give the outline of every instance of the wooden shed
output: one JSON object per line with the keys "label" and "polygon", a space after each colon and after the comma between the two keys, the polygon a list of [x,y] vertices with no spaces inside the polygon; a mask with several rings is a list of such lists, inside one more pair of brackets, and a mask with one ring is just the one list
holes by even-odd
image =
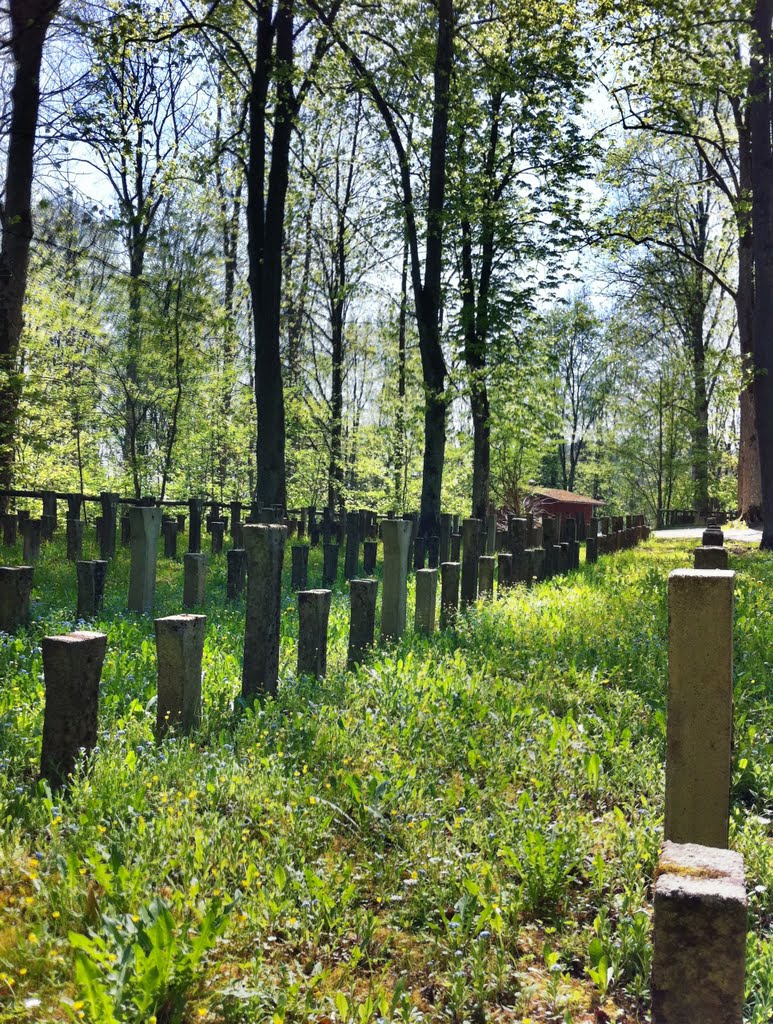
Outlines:
{"label": "wooden shed", "polygon": [[538,515],[545,514],[553,517],[557,516],[563,519],[583,519],[587,526],[597,509],[606,502],[587,496],[561,489],[547,488],[534,488],[531,494],[525,501],[525,505],[528,511]]}

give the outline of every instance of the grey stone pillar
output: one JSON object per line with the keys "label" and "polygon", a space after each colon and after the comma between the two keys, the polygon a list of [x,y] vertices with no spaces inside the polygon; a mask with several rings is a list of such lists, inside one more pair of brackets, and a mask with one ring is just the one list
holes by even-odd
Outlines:
{"label": "grey stone pillar", "polygon": [[493,598],[494,594],[494,576],[496,561],[494,556],[485,555],[479,557],[478,572],[478,586],[479,596],[489,598]]}
{"label": "grey stone pillar", "polygon": [[437,581],[438,573],[436,568],[419,569],[415,575],[416,588],[415,593],[415,611],[414,628],[417,633],[431,634],[435,631],[437,587]]}
{"label": "grey stone pillar", "polygon": [[211,538],[211,551],[212,555],[222,554],[225,529],[225,523],[221,520],[212,521],[210,530]]}
{"label": "grey stone pillar", "polygon": [[480,535],[481,523],[479,519],[470,518],[463,521],[462,526],[462,536],[463,540],[462,549],[461,596],[462,608],[476,601],[478,593],[478,561],[480,554]]}
{"label": "grey stone pillar", "polygon": [[325,677],[326,667],[329,615],[332,595],[330,589],[302,590],[297,594],[299,619],[297,670],[299,674],[311,674],[319,678]]}
{"label": "grey stone pillar", "polygon": [[387,520],[382,523],[383,551],[383,582],[381,628],[383,639],[399,639],[404,633],[406,621],[407,577],[412,522],[407,520]]}
{"label": "grey stone pillar", "polygon": [[345,561],[345,578],[352,581],[358,574],[359,565],[360,519],[359,511],[349,511],[346,515],[346,538]]}
{"label": "grey stone pillar", "polygon": [[23,558],[26,563],[33,563],[37,561],[40,555],[40,551],[42,539],[42,524],[41,520],[28,519],[23,525]]}
{"label": "grey stone pillar", "polygon": [[97,736],[99,687],[106,646],[106,634],[95,632],[75,632],[65,635],[43,637],[42,652],[45,689],[45,703],[41,757],[41,775],[54,788],[64,785],[74,769],[80,751],[91,752],[96,744]]}
{"label": "grey stone pillar", "polygon": [[188,608],[200,607],[205,603],[208,562],[206,554],[186,552],[183,556],[184,575],[183,592],[183,607]]}
{"label": "grey stone pillar", "polygon": [[652,979],[652,1024],[742,1024],[745,980],[745,958],[748,917],[743,857],[738,853],[694,844],[666,842],[659,861],[654,890],[654,923]]}
{"label": "grey stone pillar", "polygon": [[[199,725],[201,716],[202,661],[205,635],[206,619],[204,615],[182,614],[155,619],[155,626],[158,672],[156,735],[159,740],[171,729],[186,735]],[[185,558],[192,557],[186,553]]]}
{"label": "grey stone pillar", "polygon": [[374,578],[350,581],[350,626],[347,664],[350,669],[360,663],[374,644],[376,605],[378,583]]}
{"label": "grey stone pillar", "polygon": [[461,550],[461,534],[457,532],[451,533],[450,542],[450,562],[460,562]]}
{"label": "grey stone pillar", "polygon": [[18,517],[14,514],[6,513],[1,516],[2,521],[3,541],[5,546],[10,547],[15,545],[17,538]]}
{"label": "grey stone pillar", "polygon": [[598,558],[598,536],[592,535],[586,539],[586,564],[593,564],[597,562]]}
{"label": "grey stone pillar", "polygon": [[526,577],[526,581],[529,586],[533,586],[537,582],[545,578],[545,549],[541,547],[536,548],[529,548],[526,552],[526,562],[527,568]]}
{"label": "grey stone pillar", "polygon": [[176,520],[162,520],[162,531],[164,542],[164,557],[171,559],[176,559],[177,555],[177,547],[178,525]]}
{"label": "grey stone pillar", "polygon": [[439,551],[440,543],[439,536],[433,536],[428,537],[426,542],[427,562],[429,568],[437,569],[439,566]]}
{"label": "grey stone pillar", "polygon": [[229,506],[230,512],[230,527],[232,543],[233,547],[238,549],[242,547],[241,527],[242,525],[241,517],[242,511],[242,504],[238,501],[232,501]]}
{"label": "grey stone pillar", "polygon": [[135,506],[130,508],[129,515],[131,527],[131,559],[129,581],[128,609],[148,613],[152,611],[155,595],[158,546],[162,516],[161,509],[152,507]]}
{"label": "grey stone pillar", "polygon": [[441,566],[441,592],[440,629],[446,629],[454,624],[459,608],[460,562],[443,562]]}
{"label": "grey stone pillar", "polygon": [[440,519],[439,558],[440,564],[449,561],[450,555],[451,532],[452,518],[450,514],[446,513],[441,513]]}
{"label": "grey stone pillar", "polygon": [[283,526],[250,523],[242,528],[247,558],[247,591],[242,692],[244,699],[251,700],[260,695],[276,693],[278,685],[280,638],[282,573],[286,532]]}
{"label": "grey stone pillar", "polygon": [[425,567],[425,555],[426,547],[424,538],[417,536],[413,542],[413,570],[418,571]]}
{"label": "grey stone pillar", "polygon": [[334,543],[327,542],[323,544],[323,569],[322,578],[323,588],[332,588],[336,583],[338,571],[339,545]]}
{"label": "grey stone pillar", "polygon": [[486,533],[485,554],[489,556],[496,554],[496,538],[497,518],[495,514],[489,514],[486,518]]}
{"label": "grey stone pillar", "polygon": [[100,548],[101,560],[108,560],[115,556],[116,544],[116,532],[118,495],[108,492],[101,492],[100,499],[102,518],[102,528],[100,538]]}
{"label": "grey stone pillar", "polygon": [[82,520],[72,519],[66,519],[66,544],[67,560],[76,562],[81,558],[83,537],[83,529],[84,525]]}
{"label": "grey stone pillar", "polygon": [[728,570],[728,552],[724,547],[714,546],[702,546],[693,549],[694,561],[694,568],[697,570],[710,570],[715,569],[724,570]]}
{"label": "grey stone pillar", "polygon": [[57,500],[55,491],[42,491],[42,516],[53,520],[52,527],[52,533],[56,528],[58,519]]}
{"label": "grey stone pillar", "polygon": [[65,496],[67,505],[67,514],[66,518],[71,519],[77,519],[81,518],[81,512],[83,500],[80,494],[70,493]]}
{"label": "grey stone pillar", "polygon": [[376,541],[365,541],[363,548],[363,570],[366,576],[372,576],[375,572],[377,561],[377,555],[378,545]]}
{"label": "grey stone pillar", "polygon": [[526,580],[526,558],[525,554],[527,546],[527,522],[526,518],[511,517],[508,526],[508,539],[509,549],[512,555],[512,577],[514,582],[521,582]]}
{"label": "grey stone pillar", "polygon": [[191,553],[199,553],[201,550],[201,536],[203,500],[192,498],[189,501],[189,520],[188,551]]}
{"label": "grey stone pillar", "polygon": [[107,568],[107,560],[84,561],[80,560],[76,562],[77,588],[77,619],[91,619],[102,610]]}
{"label": "grey stone pillar", "polygon": [[[500,596],[504,590],[511,588],[514,582],[513,575],[513,556],[508,552],[500,552],[498,555],[497,568],[498,588]],[[525,568],[525,551],[524,549],[522,561]],[[525,571],[521,574],[525,577]]]}
{"label": "grey stone pillar", "polygon": [[291,589],[296,592],[306,590],[308,586],[308,561],[309,549],[307,545],[302,544],[292,546],[291,550],[292,562],[292,570]]}
{"label": "grey stone pillar", "polygon": [[669,673],[667,737],[665,816],[665,838],[678,843],[693,842],[724,849],[728,842],[732,726],[733,674],[733,595],[735,572],[676,570],[669,574]]}
{"label": "grey stone pillar", "polygon": [[121,545],[125,547],[130,546],[131,536],[131,523],[129,515],[125,515],[121,516],[120,525]]}
{"label": "grey stone pillar", "polygon": [[227,600],[237,600],[243,593],[247,567],[246,552],[241,548],[232,548],[227,551],[226,557],[227,561]]}
{"label": "grey stone pillar", "polygon": [[29,621],[30,613],[30,598],[33,581],[33,566],[16,566],[14,567],[0,567],[0,631],[7,633],[13,633],[17,627],[24,625]]}
{"label": "grey stone pillar", "polygon": [[184,535],[186,524],[186,514],[177,514],[175,518],[177,525],[178,536]]}
{"label": "grey stone pillar", "polygon": [[557,546],[560,550],[558,554],[559,560],[559,569],[562,574],[566,574],[571,569],[571,560],[570,545],[568,542],[564,542]]}

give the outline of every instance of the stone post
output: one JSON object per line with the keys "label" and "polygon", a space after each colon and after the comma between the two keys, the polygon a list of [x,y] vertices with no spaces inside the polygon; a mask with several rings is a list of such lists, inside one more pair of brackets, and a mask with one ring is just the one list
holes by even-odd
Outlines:
{"label": "stone post", "polygon": [[130,546],[131,536],[131,523],[129,515],[127,514],[122,516],[120,521],[121,543],[124,547]]}
{"label": "stone post", "polygon": [[428,567],[436,570],[439,566],[439,557],[440,541],[439,536],[434,535],[427,538],[426,546]]}
{"label": "stone post", "polygon": [[666,768],[665,838],[678,843],[686,842],[721,848],[727,847],[728,839],[733,697],[733,596],[735,573],[727,571],[674,570],[669,574],[669,673]]}
{"label": "stone post", "polygon": [[559,563],[556,557],[557,553],[555,549],[557,545],[557,540],[560,527],[560,520],[547,516],[543,516],[542,521],[543,545],[545,552],[545,559],[544,566],[545,578],[549,578],[559,571]]}
{"label": "stone post", "polygon": [[0,632],[13,633],[17,627],[24,625],[29,621],[30,613],[30,598],[33,580],[33,566],[16,566],[14,567],[0,567]]}
{"label": "stone post", "polygon": [[486,531],[485,554],[489,556],[496,554],[496,539],[497,517],[494,513],[486,516]]}
{"label": "stone post", "polygon": [[189,501],[189,522],[188,551],[191,553],[199,553],[201,550],[201,538],[202,514],[203,500],[192,498]]}
{"label": "stone post", "polygon": [[224,541],[225,523],[221,520],[212,521],[210,529],[211,539],[211,551],[212,555],[222,554]]}
{"label": "stone post", "polygon": [[52,533],[56,529],[58,518],[57,499],[55,491],[42,491],[42,516],[52,520]]}
{"label": "stone post", "polygon": [[458,531],[451,534],[450,541],[450,562],[460,562],[461,552],[461,535]]}
{"label": "stone post", "polygon": [[406,601],[408,561],[412,524],[409,520],[387,520],[382,523],[383,551],[383,582],[381,630],[383,639],[399,639],[404,633],[406,622]]}
{"label": "stone post", "polygon": [[97,735],[99,687],[106,646],[106,634],[95,632],[75,632],[65,635],[43,637],[42,653],[45,689],[45,704],[41,756],[41,775],[54,788],[64,785],[72,773],[81,750],[90,753],[96,744]]}
{"label": "stone post", "polygon": [[[497,573],[499,593],[501,595],[503,591],[511,588],[514,582],[513,575],[513,555],[508,552],[500,552],[498,556]],[[525,549],[522,560],[525,568]],[[525,578],[525,571],[523,571],[522,578]]]}
{"label": "stone post", "polygon": [[529,586],[533,586],[537,582],[545,578],[545,549],[541,547],[537,547],[527,549],[526,554],[527,576],[526,582]]}
{"label": "stone post", "polygon": [[[201,713],[202,664],[206,622],[205,615],[183,614],[155,619],[155,631],[158,667],[156,733],[157,739],[161,739],[171,728],[182,734],[188,734],[200,724]],[[206,557],[189,553],[183,557]]]}
{"label": "stone post", "polygon": [[450,553],[452,516],[447,513],[441,513],[440,520],[439,562],[441,563],[449,561]]}
{"label": "stone post", "polygon": [[164,557],[171,559],[176,559],[177,555],[177,542],[178,528],[176,520],[162,520],[162,532],[164,543]]}
{"label": "stone post", "polygon": [[110,492],[101,492],[100,497],[102,517],[102,527],[100,539],[100,548],[101,560],[106,561],[115,556],[116,542],[117,504],[118,496]]}
{"label": "stone post", "polygon": [[83,529],[84,525],[81,519],[66,519],[66,544],[67,560],[76,562],[81,558],[83,537]]}
{"label": "stone post", "polygon": [[226,557],[227,563],[227,600],[236,600],[240,598],[244,590],[247,567],[246,552],[241,548],[232,548],[227,551]]}
{"label": "stone post", "polygon": [[494,594],[494,575],[496,560],[494,556],[485,555],[479,557],[478,568],[478,588],[480,597],[493,598]]}
{"label": "stone post", "polygon": [[346,515],[346,538],[345,561],[345,577],[349,582],[358,575],[359,563],[360,523],[360,514],[356,511],[349,511]]}
{"label": "stone post", "polygon": [[132,506],[129,512],[131,535],[130,545],[131,555],[128,602],[128,610],[151,613],[155,597],[158,544],[162,515],[160,508],[140,506]]}
{"label": "stone post", "polygon": [[659,861],[654,890],[654,923],[652,979],[652,1018],[654,1024],[742,1024],[745,981],[745,959],[748,919],[743,857],[737,852],[694,844],[666,842]]}
{"label": "stone post", "polygon": [[366,576],[372,576],[376,570],[378,545],[376,541],[365,541],[363,548],[363,569]]}
{"label": "stone post", "polygon": [[463,544],[462,549],[461,595],[462,608],[476,601],[478,592],[478,565],[481,521],[479,519],[471,518],[463,520],[462,527]]}
{"label": "stone post", "polygon": [[441,564],[441,595],[440,628],[445,629],[453,625],[459,610],[460,562],[445,562]]}
{"label": "stone post", "polygon": [[413,546],[413,569],[416,571],[422,570],[425,566],[425,551],[426,547],[424,538],[417,536],[415,539]]}
{"label": "stone post", "polygon": [[302,590],[297,594],[299,619],[297,670],[299,674],[311,674],[318,678],[324,677],[326,673],[326,665],[329,615],[332,595],[329,589]]}
{"label": "stone post", "polygon": [[278,684],[280,637],[282,572],[286,531],[283,526],[258,524],[249,524],[242,527],[247,559],[247,592],[242,694],[245,699],[252,700],[259,695],[276,693]]}
{"label": "stone post", "polygon": [[374,643],[376,606],[378,583],[374,578],[350,581],[350,626],[347,665],[350,669],[361,662]]}
{"label": "stone post", "polygon": [[598,543],[599,537],[592,535],[586,539],[586,564],[595,564],[598,559]]}
{"label": "stone post", "polygon": [[229,506],[231,539],[233,547],[238,549],[242,547],[241,528],[242,523],[241,519],[242,509],[242,504],[238,501],[232,501]]}
{"label": "stone post", "polygon": [[88,561],[78,560],[76,564],[77,586],[77,619],[91,619],[102,610],[108,562],[104,560]]}
{"label": "stone post", "polygon": [[184,575],[183,596],[183,607],[188,608],[200,607],[204,604],[206,595],[206,584],[208,567],[206,554],[186,552],[183,556]]}
{"label": "stone post", "polygon": [[292,545],[291,552],[292,564],[291,589],[296,592],[306,590],[308,586],[308,563],[309,547],[304,544]]}
{"label": "stone post", "polygon": [[701,546],[693,549],[694,561],[694,568],[697,570],[727,570],[729,562],[728,559],[728,552],[724,547],[716,546]]}
{"label": "stone post", "polygon": [[76,493],[70,493],[65,496],[67,505],[67,519],[78,519],[81,517],[82,499],[81,495]]}
{"label": "stone post", "polygon": [[509,549],[512,556],[512,578],[514,582],[520,582],[526,580],[526,558],[525,554],[527,546],[527,522],[526,518],[510,517],[508,526],[509,543]]}
{"label": "stone post", "polygon": [[415,611],[414,628],[417,633],[432,634],[435,629],[437,585],[438,569],[418,569],[415,575],[416,588],[415,595]]}
{"label": "stone post", "polygon": [[325,541],[323,544],[323,571],[322,578],[323,588],[332,588],[335,584],[337,579],[338,571],[339,545]]}
{"label": "stone post", "polygon": [[14,514],[7,513],[2,515],[3,542],[5,546],[10,547],[15,545],[17,538],[18,517]]}
{"label": "stone post", "polygon": [[186,514],[177,514],[175,518],[176,518],[178,536],[183,535],[185,531],[186,521]]}
{"label": "stone post", "polygon": [[33,563],[39,559],[42,537],[42,524],[41,520],[28,519],[23,525],[23,556],[25,563]]}

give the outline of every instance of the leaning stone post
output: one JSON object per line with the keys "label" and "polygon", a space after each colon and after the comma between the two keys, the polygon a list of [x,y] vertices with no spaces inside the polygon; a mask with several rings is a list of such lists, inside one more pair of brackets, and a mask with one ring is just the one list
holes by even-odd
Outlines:
{"label": "leaning stone post", "polygon": [[350,581],[350,626],[347,665],[350,669],[360,663],[374,644],[376,603],[378,584],[374,578]]}
{"label": "leaning stone post", "polygon": [[496,560],[494,556],[485,555],[479,557],[478,574],[478,588],[480,597],[493,598],[494,594],[494,575]]}
{"label": "leaning stone post", "polygon": [[41,757],[41,775],[53,787],[58,787],[65,783],[75,768],[76,761],[82,749],[88,753],[96,746],[97,734],[99,687],[106,646],[106,634],[95,632],[75,632],[65,635],[43,637],[42,652],[45,689],[45,703]]}
{"label": "leaning stone post", "polygon": [[283,526],[262,524],[246,524],[242,529],[247,557],[247,591],[242,692],[244,699],[251,700],[260,695],[277,693],[279,667],[282,572],[286,531]]}
{"label": "leaning stone post", "polygon": [[232,548],[227,551],[226,557],[227,563],[227,600],[237,600],[243,593],[247,567],[246,554],[245,550],[241,548]]}
{"label": "leaning stone post", "polygon": [[77,562],[81,557],[82,552],[83,530],[84,524],[80,519],[66,519],[66,544],[67,560]]}
{"label": "leaning stone post", "polygon": [[309,549],[307,545],[302,544],[292,546],[291,550],[292,562],[292,570],[291,587],[293,591],[302,591],[307,589],[308,585],[308,561]]}
{"label": "leaning stone post", "polygon": [[654,1024],[742,1024],[745,980],[745,957],[748,920],[743,857],[737,852],[694,844],[666,842],[659,861],[654,890],[654,919],[652,985],[652,1012]]}
{"label": "leaning stone post", "polygon": [[462,539],[461,603],[463,607],[472,603],[477,599],[478,591],[478,560],[480,552],[480,533],[481,523],[479,519],[470,518],[463,521],[462,528]]}
{"label": "leaning stone post", "polygon": [[440,628],[445,629],[454,624],[459,608],[460,562],[443,562],[441,566],[441,595]]}
{"label": "leaning stone post", "polygon": [[42,539],[42,521],[29,519],[23,525],[23,558],[26,563],[35,563],[39,558]]}
{"label": "leaning stone post", "polygon": [[131,535],[130,546],[131,557],[129,583],[128,609],[146,613],[152,612],[155,595],[158,546],[162,517],[161,509],[147,506],[132,506],[129,511]]}
{"label": "leaning stone post", "polygon": [[437,584],[438,569],[419,569],[415,575],[416,588],[415,595],[415,613],[414,628],[417,633],[432,634],[435,629]]}
{"label": "leaning stone post", "polygon": [[84,561],[78,560],[76,564],[77,584],[77,619],[90,619],[102,610],[107,568],[108,563],[104,560],[92,561]]}
{"label": "leaning stone post", "polygon": [[208,567],[206,554],[186,552],[183,556],[184,573],[183,596],[183,607],[188,608],[200,607],[205,603],[207,571]]}
{"label": "leaning stone post", "polygon": [[0,567],[0,632],[13,633],[16,628],[25,624],[29,621],[30,608],[30,597],[33,580],[33,568],[29,566],[17,566],[13,567]]}
{"label": "leaning stone post", "polygon": [[728,842],[733,683],[733,594],[735,573],[727,571],[674,570],[669,575],[669,673],[667,737],[665,816],[665,838],[678,843],[694,842],[702,845],[725,848]]}
{"label": "leaning stone post", "polygon": [[331,591],[326,589],[300,591],[297,596],[298,600],[299,624],[297,669],[299,674],[311,674],[318,678],[324,677],[326,673],[326,665],[329,615],[331,602]]}
{"label": "leaning stone post", "polygon": [[408,520],[387,520],[382,523],[382,532],[384,552],[381,632],[384,639],[399,639],[404,633],[406,622],[406,610],[408,558],[411,537],[412,523]]}
{"label": "leaning stone post", "polygon": [[156,734],[159,740],[171,729],[186,735],[200,724],[201,715],[202,662],[205,634],[206,619],[204,615],[182,614],[155,619],[155,630],[158,668]]}

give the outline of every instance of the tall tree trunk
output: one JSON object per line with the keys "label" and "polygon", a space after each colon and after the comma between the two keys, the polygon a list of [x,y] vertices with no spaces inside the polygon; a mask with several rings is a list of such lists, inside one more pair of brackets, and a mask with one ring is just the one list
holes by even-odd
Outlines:
{"label": "tall tree trunk", "polygon": [[12,485],[17,419],[22,380],[18,364],[33,226],[31,206],[35,144],[40,102],[40,72],[46,33],[59,5],[59,0],[11,0],[9,12],[11,25],[11,50],[14,62],[14,77],[10,98],[11,111],[8,135],[4,208],[2,212],[2,235],[0,241],[0,489],[7,489]]}
{"label": "tall tree trunk", "polygon": [[461,223],[462,322],[465,358],[469,379],[471,412],[473,427],[473,450],[472,517],[484,520],[488,514],[490,487],[490,407],[485,376],[486,366],[486,338],[479,336],[472,249],[472,229],[470,219],[463,217]]}
{"label": "tall tree trunk", "polygon": [[695,509],[701,514],[709,509],[709,403],[707,387],[704,336],[703,306],[695,312],[691,343],[691,355],[693,378],[693,403],[691,429],[693,486],[693,499]]}
{"label": "tall tree trunk", "polygon": [[341,501],[344,472],[342,443],[343,425],[343,371],[344,349],[344,313],[346,280],[345,219],[342,213],[338,218],[335,247],[334,295],[332,295],[331,340],[332,373],[331,392],[330,453],[328,491],[328,505],[331,509],[338,507]]}
{"label": "tall tree trunk", "polygon": [[773,148],[771,142],[771,130],[773,126],[773,99],[771,95],[771,22],[773,18],[773,0],[755,0],[752,19],[754,31],[752,69],[749,85],[749,119],[751,134],[752,227],[755,289],[753,325],[754,329],[754,399],[760,457],[763,531],[761,545],[762,549],[773,549]]}
{"label": "tall tree trunk", "polygon": [[400,305],[398,319],[398,402],[395,427],[396,434],[394,480],[395,503],[397,510],[402,510],[405,496],[407,464],[406,410],[405,406],[406,394],[406,345],[407,323],[407,284],[409,252],[407,237],[404,243],[401,278]]}

